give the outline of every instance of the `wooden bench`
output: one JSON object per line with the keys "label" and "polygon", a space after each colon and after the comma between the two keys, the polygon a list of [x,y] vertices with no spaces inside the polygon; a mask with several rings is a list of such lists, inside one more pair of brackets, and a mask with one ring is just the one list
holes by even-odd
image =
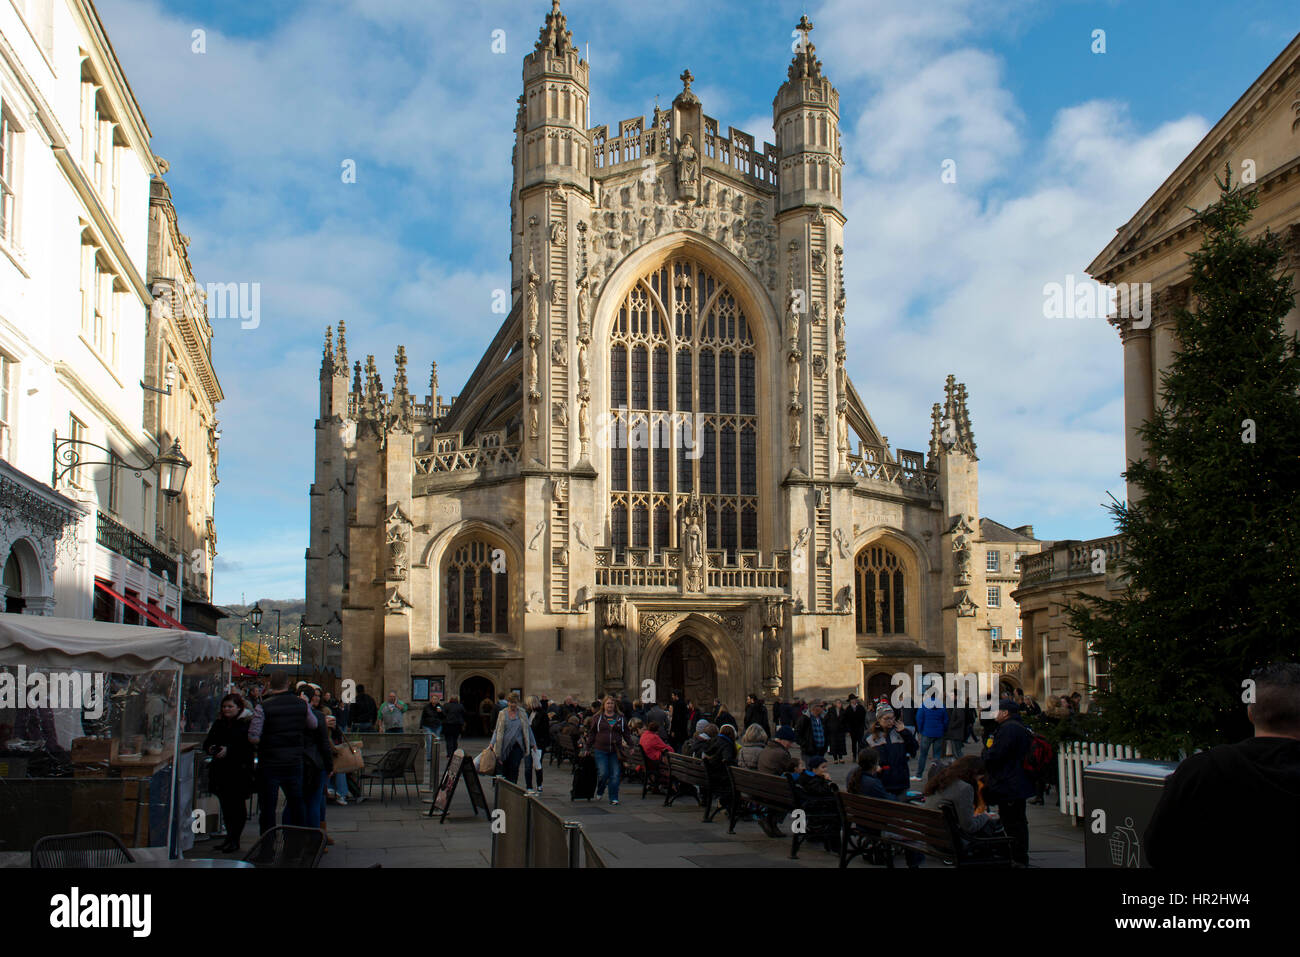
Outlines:
{"label": "wooden bench", "polygon": [[935,808],[910,803],[866,797],[840,792],[838,796],[841,820],[840,868],[845,868],[854,857],[869,855],[874,844],[886,847],[885,862],[887,867],[894,867],[894,848],[909,849],[957,867],[1011,867],[1010,838],[984,838],[979,843],[984,852],[972,857],[961,838],[955,811],[950,804]]}
{"label": "wooden bench", "polygon": [[643,779],[642,799],[644,799],[651,790],[659,794],[661,789],[666,791],[671,789],[671,782],[669,778],[667,766],[664,760],[652,760],[642,752],[646,769]]}
{"label": "wooden bench", "polygon": [[670,806],[682,792],[680,784],[690,785],[695,789],[698,800],[704,811],[703,822],[710,822],[721,806],[714,807],[714,785],[705,763],[702,759],[669,752],[666,756],[669,784],[665,798],[664,807]]}
{"label": "wooden bench", "polygon": [[[791,778],[785,775],[774,775],[737,766],[729,768],[732,798],[728,833],[734,833],[736,823],[740,820],[742,804],[749,803],[758,805],[765,811],[791,813],[801,808],[801,801]],[[809,830],[802,833],[792,832],[791,859],[797,858],[799,847],[810,835]]]}

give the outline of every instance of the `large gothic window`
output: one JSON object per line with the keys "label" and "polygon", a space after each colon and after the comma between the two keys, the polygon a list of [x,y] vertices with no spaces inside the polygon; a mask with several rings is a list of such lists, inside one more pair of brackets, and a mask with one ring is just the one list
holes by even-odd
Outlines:
{"label": "large gothic window", "polygon": [[655,558],[662,548],[676,548],[680,513],[692,494],[699,494],[705,509],[706,547],[728,551],[758,548],[758,501],[756,351],[748,318],[725,283],[692,260],[672,260],[639,279],[620,306],[610,334],[610,533],[617,561],[628,547],[648,547]]}
{"label": "large gothic window", "polygon": [[446,601],[444,621],[444,634],[509,634],[509,579],[503,551],[482,540],[470,540],[455,546],[446,564],[444,574]]}
{"label": "large gothic window", "polygon": [[857,633],[875,635],[903,634],[906,630],[905,615],[905,590],[903,566],[897,555],[882,545],[876,544],[863,549],[858,555],[855,564]]}

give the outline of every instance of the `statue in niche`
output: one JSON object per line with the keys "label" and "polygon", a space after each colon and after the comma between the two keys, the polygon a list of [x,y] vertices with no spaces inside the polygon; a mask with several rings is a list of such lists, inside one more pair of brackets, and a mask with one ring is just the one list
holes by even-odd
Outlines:
{"label": "statue in niche", "polygon": [[530,337],[536,336],[539,316],[538,308],[538,287],[540,283],[540,276],[536,273],[531,254],[530,255],[527,278],[528,286],[528,301],[527,305],[528,327]]}
{"label": "statue in niche", "polygon": [[561,221],[556,221],[551,224],[551,243],[555,245],[564,245],[567,240],[567,226]]}
{"label": "statue in niche", "polygon": [[781,677],[781,651],[780,644],[776,637],[778,632],[777,628],[767,628],[765,632],[763,647],[764,665],[764,680],[774,684],[779,684]]}
{"label": "statue in niche", "polygon": [[537,439],[539,432],[539,415],[536,405],[533,405],[530,410],[530,436]]}
{"label": "statue in niche", "polygon": [[388,530],[387,543],[389,551],[389,559],[386,577],[390,580],[405,580],[407,576],[407,546],[409,537],[406,531],[399,525],[394,525]]}
{"label": "statue in niche", "polygon": [[589,280],[588,276],[585,272],[576,283],[579,338],[584,339],[590,335],[589,325],[587,295]]}
{"label": "statue in niche", "polygon": [[795,450],[799,449],[801,445],[801,420],[798,414],[793,414],[791,417],[790,442],[791,448]]}
{"label": "statue in niche", "polygon": [[683,189],[690,187],[692,194],[698,181],[698,155],[693,145],[693,133],[684,133],[678,152],[678,166],[677,170],[679,187]]}
{"label": "statue in niche", "polygon": [[789,362],[791,373],[791,392],[792,396],[797,396],[800,390],[801,372],[801,364],[796,357],[792,355]]}
{"label": "statue in niche", "polygon": [[624,647],[621,638],[612,630],[607,630],[603,649],[604,677],[606,681],[621,682],[624,672]]}
{"label": "statue in niche", "polygon": [[554,341],[552,351],[552,360],[554,365],[559,366],[567,366],[567,352],[565,348],[565,343],[558,339]]}
{"label": "statue in niche", "polygon": [[588,401],[585,396],[579,399],[578,412],[578,418],[580,449],[580,454],[585,457],[589,452],[590,430],[590,421]]}
{"label": "statue in niche", "polygon": [[849,452],[849,433],[847,421],[847,414],[842,410],[837,417],[837,442],[839,449],[839,455],[842,466],[847,464],[847,460]]}
{"label": "statue in niche", "polygon": [[580,383],[584,383],[588,381],[589,377],[589,362],[587,345],[585,341],[580,341],[578,345],[577,356],[578,378]]}
{"label": "statue in niche", "polygon": [[562,428],[567,428],[569,421],[569,417],[567,409],[567,404],[561,401],[557,401],[553,403],[553,421]]}

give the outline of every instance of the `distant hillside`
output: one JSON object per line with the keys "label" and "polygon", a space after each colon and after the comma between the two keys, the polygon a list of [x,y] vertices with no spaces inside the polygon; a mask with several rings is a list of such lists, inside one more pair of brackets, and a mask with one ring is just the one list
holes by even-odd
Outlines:
{"label": "distant hillside", "polygon": [[264,639],[269,637],[272,641],[276,636],[277,618],[276,611],[280,612],[280,636],[297,638],[300,618],[305,613],[306,603],[303,599],[287,600],[259,599],[247,605],[232,604],[221,606],[231,617],[221,620],[218,624],[218,635],[234,644],[239,640],[241,624],[245,641],[256,640],[257,634],[246,614],[259,603],[263,611],[260,632]]}

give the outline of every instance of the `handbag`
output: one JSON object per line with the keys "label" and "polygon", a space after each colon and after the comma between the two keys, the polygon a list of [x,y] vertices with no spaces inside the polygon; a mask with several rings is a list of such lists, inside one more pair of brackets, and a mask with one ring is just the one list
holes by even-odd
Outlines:
{"label": "handbag", "polygon": [[490,746],[481,752],[476,762],[477,769],[480,774],[491,775],[494,773],[497,761],[495,753]]}
{"label": "handbag", "polygon": [[346,741],[332,746],[334,757],[333,773],[349,773],[362,771],[364,767],[364,760],[359,746],[355,746]]}

